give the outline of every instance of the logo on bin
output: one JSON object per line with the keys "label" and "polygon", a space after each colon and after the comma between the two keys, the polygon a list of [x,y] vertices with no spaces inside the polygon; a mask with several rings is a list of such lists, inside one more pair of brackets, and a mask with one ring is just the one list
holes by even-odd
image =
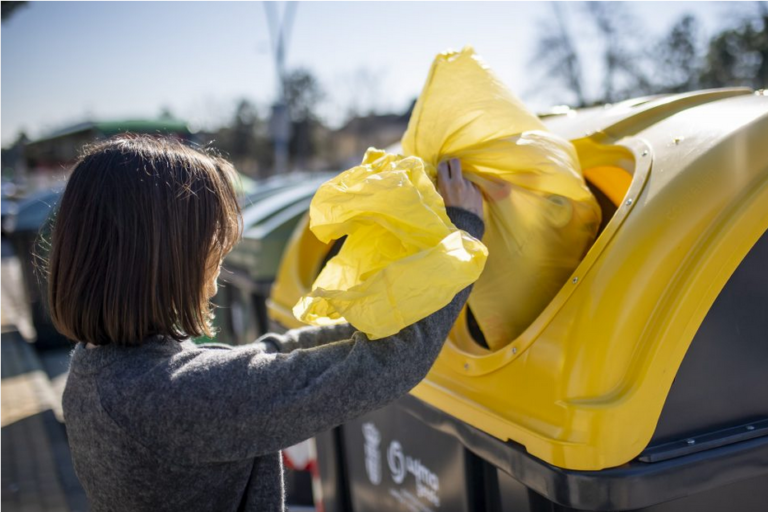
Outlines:
{"label": "logo on bin", "polygon": [[364,448],[366,473],[371,483],[377,485],[381,483],[381,456],[379,447],[381,441],[381,437],[380,433],[373,423],[364,423],[362,429],[365,440]]}
{"label": "logo on bin", "polygon": [[388,463],[394,482],[400,484],[403,482],[406,474],[406,470],[404,458],[401,445],[398,441],[392,441],[389,447],[387,457]]}
{"label": "logo on bin", "polygon": [[434,473],[419,460],[410,456],[404,455],[402,447],[399,441],[393,440],[389,446],[387,454],[387,460],[393,481],[398,485],[403,483],[408,473],[412,474],[416,481],[416,486],[417,496],[425,499],[436,506],[440,506],[439,491],[439,477]]}

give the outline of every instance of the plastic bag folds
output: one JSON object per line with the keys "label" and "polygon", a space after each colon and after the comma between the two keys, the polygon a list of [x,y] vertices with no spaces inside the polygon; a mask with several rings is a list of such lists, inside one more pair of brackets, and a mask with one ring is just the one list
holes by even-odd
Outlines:
{"label": "plastic bag folds", "polygon": [[574,147],[570,142],[549,132],[539,118],[529,111],[495,76],[470,47],[460,52],[449,52],[437,55],[402,140],[405,155],[417,155],[432,166],[449,158],[460,158],[465,177],[480,187],[484,197],[486,231],[483,240],[490,252],[484,272],[475,284],[468,303],[489,348],[495,350],[509,344],[533,322],[564,284],[594,241],[601,219],[601,211],[596,200],[586,185]]}
{"label": "plastic bag folds", "polygon": [[310,207],[310,229],[325,244],[347,235],[340,252],[329,261],[316,280],[310,293],[294,307],[294,315],[303,322],[318,325],[327,325],[347,321],[374,339],[392,335],[448,304],[455,294],[479,278],[487,257],[487,250],[481,242],[455,227],[447,216],[443,199],[435,189],[436,169],[417,157],[404,157],[369,148],[360,166],[348,170],[322,185],[314,197]]}
{"label": "plastic bag folds", "polygon": [[[545,125],[507,89],[469,47],[460,52],[446,52],[436,57],[402,140],[404,157],[369,149],[361,166],[350,169],[321,187],[310,206],[311,229],[320,240],[327,242],[348,235],[340,253],[323,269],[310,294],[300,300],[293,312],[302,321],[318,325],[347,321],[373,338],[387,336],[441,308],[460,290],[477,279],[468,303],[489,350],[497,350],[513,341],[534,321],[570,276],[595,239],[602,212],[584,180],[575,149],[570,142],[547,131]],[[485,232],[482,243],[455,229],[446,215],[443,201],[435,189],[435,170],[439,162],[458,157],[465,176],[483,191]]]}

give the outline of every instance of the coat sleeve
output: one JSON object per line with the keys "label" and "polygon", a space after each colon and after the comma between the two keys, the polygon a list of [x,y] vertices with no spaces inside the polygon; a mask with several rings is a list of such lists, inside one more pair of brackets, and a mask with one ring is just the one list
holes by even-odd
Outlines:
{"label": "coat sleeve", "polygon": [[[172,429],[171,444],[160,448],[189,463],[216,463],[251,458],[280,450],[392,402],[414,388],[428,373],[470,292],[470,286],[457,294],[447,306],[392,336],[371,342],[362,332],[354,332],[348,340],[328,342],[342,333],[337,331],[305,330],[293,331],[287,335],[298,346],[318,345],[313,348],[300,348],[287,353],[267,354],[257,347],[245,346],[227,350],[185,350],[166,367],[155,369],[163,380],[164,393],[171,398],[171,406],[156,419],[164,425],[145,426],[149,437],[156,428]],[[451,213],[455,224],[479,239],[483,235],[483,222],[471,213],[460,210]]]}
{"label": "coat sleeve", "polygon": [[304,327],[287,331],[283,334],[272,333],[268,333],[257,339],[255,343],[259,344],[267,353],[288,353],[297,349],[305,349],[317,347],[333,342],[351,339],[356,330],[348,323],[337,325],[320,327],[312,326]]}
{"label": "coat sleeve", "polygon": [[[288,353],[294,350],[312,348],[333,342],[350,339],[357,330],[348,323],[322,327],[310,326],[289,330],[283,334],[267,333],[255,341],[266,353]],[[483,233],[484,226],[482,221],[475,215],[460,208],[450,207],[446,211],[454,224],[480,239]]]}

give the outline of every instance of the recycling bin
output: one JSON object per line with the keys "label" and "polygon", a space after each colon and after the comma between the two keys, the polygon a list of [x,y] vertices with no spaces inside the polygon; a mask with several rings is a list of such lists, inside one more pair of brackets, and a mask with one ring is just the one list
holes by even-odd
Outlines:
{"label": "recycling bin", "polygon": [[[427,511],[678,511],[765,511],[768,498],[768,231],[768,99],[763,91],[734,88],[643,98],[607,106],[559,112],[542,118],[552,131],[573,141],[586,179],[602,207],[604,220],[598,238],[556,296],[522,334],[494,352],[483,345],[482,328],[465,307],[428,376],[406,398],[315,437],[321,491],[315,498],[326,511],[410,510]],[[312,236],[304,219],[287,247],[267,308],[274,328],[299,327],[290,311],[341,242],[325,245]]]}
{"label": "recycling bin", "polygon": [[[203,335],[194,341],[201,343],[205,343],[213,341],[236,344],[238,337],[235,333],[244,333],[247,325],[255,325],[255,320],[249,317],[250,292],[252,285],[248,279],[239,279],[246,272],[239,272],[234,279],[228,279],[230,271],[225,271],[220,277],[221,285],[212,301],[219,310],[212,320],[213,327],[217,333],[214,339]],[[301,183],[305,176],[299,173],[282,176],[275,176],[259,181],[244,180],[242,194],[240,202],[241,209],[245,210],[272,196],[282,192]],[[239,339],[242,343],[247,337],[241,334]],[[253,329],[249,332],[253,334],[257,331]],[[239,288],[235,283],[241,284]]]}
{"label": "recycling bin", "polygon": [[225,257],[220,278],[219,296],[213,302],[223,307],[217,313],[222,331],[216,340],[234,344],[250,343],[267,330],[266,302],[285,246],[298,222],[307,210],[312,197],[321,184],[332,176],[326,173],[315,173],[290,176],[273,182],[248,198],[243,209],[243,236],[237,246]]}

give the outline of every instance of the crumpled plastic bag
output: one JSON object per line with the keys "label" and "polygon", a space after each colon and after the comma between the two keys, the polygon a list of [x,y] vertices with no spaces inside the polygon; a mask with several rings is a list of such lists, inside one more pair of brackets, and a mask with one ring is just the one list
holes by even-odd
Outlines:
{"label": "crumpled plastic bag", "polygon": [[313,198],[310,208],[310,230],[323,242],[327,243],[346,235],[347,239],[338,254],[328,262],[314,283],[311,292],[294,307],[294,315],[303,322],[318,325],[326,325],[348,321],[373,339],[392,335],[448,304],[455,294],[476,280],[481,274],[488,253],[482,243],[454,226],[447,215],[443,199],[435,189],[436,169],[417,157],[405,158],[369,148],[362,163],[323,184]]}
{"label": "crumpled plastic bag", "polygon": [[[402,140],[404,158],[377,152],[367,154],[363,166],[348,170],[333,181],[341,186],[321,187],[310,211],[312,231],[323,241],[349,233],[341,253],[331,260],[314,285],[313,291],[296,306],[293,313],[301,320],[312,324],[333,323],[343,317],[367,333],[397,332],[403,321],[417,320],[440,308],[452,298],[451,293],[433,285],[458,280],[457,292],[467,283],[444,267],[412,266],[413,253],[392,251],[393,238],[377,239],[385,232],[399,238],[401,231],[385,227],[405,225],[445,233],[439,223],[419,217],[412,219],[415,196],[404,201],[390,190],[399,188],[401,182],[375,179],[372,171],[364,171],[374,158],[423,169],[432,176],[438,163],[449,158],[460,158],[465,176],[483,190],[486,229],[483,241],[490,255],[468,301],[488,345],[493,351],[513,341],[543,310],[581,260],[596,236],[601,216],[600,208],[584,181],[574,147],[568,141],[546,131],[545,127],[493,74],[469,46],[462,51],[437,55]],[[367,280],[372,278],[407,287],[403,296],[385,287],[368,287]],[[342,185],[349,176],[369,172],[371,179],[355,181],[352,187]],[[417,307],[420,313],[405,320],[402,311]],[[436,195],[432,179],[418,182]],[[379,225],[385,230],[372,230],[358,218]],[[334,225],[341,223],[344,228],[327,230],[324,225]],[[414,285],[425,291],[413,296]],[[419,239],[427,240],[426,231],[420,231]],[[374,329],[361,327],[363,321]]]}

